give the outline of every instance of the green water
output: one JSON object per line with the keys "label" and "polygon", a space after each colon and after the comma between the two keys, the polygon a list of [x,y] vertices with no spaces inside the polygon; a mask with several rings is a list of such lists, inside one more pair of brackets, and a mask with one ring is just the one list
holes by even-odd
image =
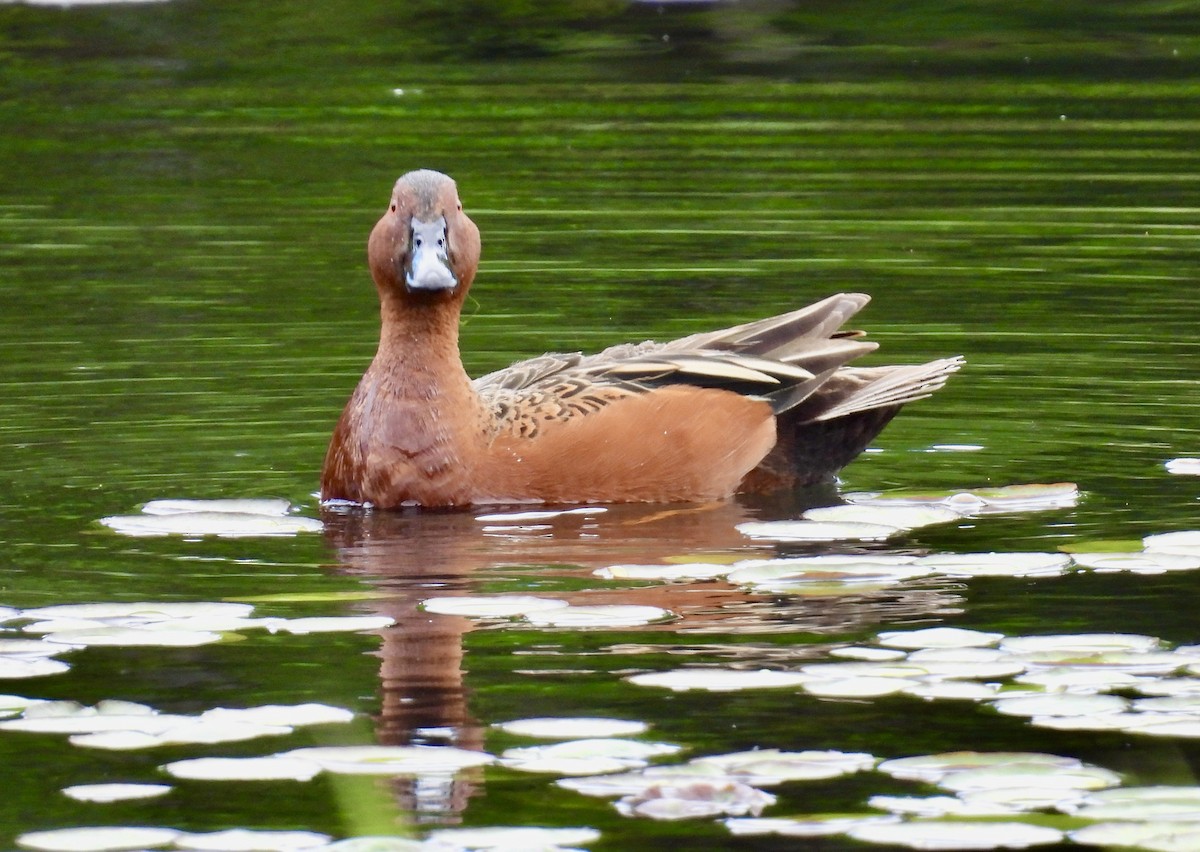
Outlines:
{"label": "green water", "polygon": [[[685,838],[689,848],[794,848],[784,840],[733,838],[712,819],[665,823],[618,817],[608,802],[554,788],[551,777],[493,768],[460,780],[435,806],[417,807],[402,781],[182,782],[163,800],[84,806],[59,795],[61,786],[107,780],[163,780],[156,767],[179,757],[265,753],[310,744],[421,741],[420,728],[450,726],[453,741],[496,752],[516,742],[486,726],[526,715],[610,715],[650,722],[654,739],[686,745],[689,756],[748,748],[833,748],[891,757],[953,749],[1034,749],[1083,757],[1146,783],[1195,783],[1193,740],[1041,730],[970,704],[892,699],[823,702],[791,691],[667,694],[626,684],[623,674],[690,663],[788,664],[887,629],[944,623],[1014,633],[1145,632],[1173,643],[1199,642],[1200,579],[1194,572],[926,583],[878,594],[787,599],[712,587],[598,582],[592,567],[752,549],[732,527],[747,518],[786,518],[831,494],[788,496],[657,519],[655,509],[616,509],[587,531],[571,523],[521,541],[486,535],[471,516],[330,517],[325,537],[193,541],[119,538],[95,522],[159,497],[285,497],[315,517],[318,470],[333,422],[374,350],[377,310],[364,261],[366,237],[400,172],[427,166],[451,173],[484,239],[484,257],[463,328],[464,359],[473,375],[546,350],[592,350],[623,340],[672,337],[767,315],[846,289],[875,297],[858,321],[881,345],[875,364],[964,354],[969,366],[933,399],[908,408],[843,476],[843,491],[1074,481],[1085,495],[1077,509],[996,517],[910,534],[904,546],[933,551],[1033,550],[1196,527],[1200,479],[1166,474],[1166,459],[1198,454],[1195,275],[1200,255],[1196,8],[1137,3],[1003,17],[989,4],[965,4],[943,17],[870,4],[748,4],[743,11],[658,12],[597,4],[582,18],[550,5],[538,21],[478,3],[478,27],[427,20],[407,27],[398,8],[181,2],[84,10],[0,5],[0,601],[14,607],[115,600],[220,600],[311,593],[318,601],[260,603],[270,615],[394,614],[399,624],[379,635],[265,636],[194,649],[87,649],[66,675],[0,683],[0,691],[42,698],[139,700],[168,711],[318,701],[359,711],[357,724],[226,746],[109,753],[71,747],[60,735],[0,734],[0,843],[35,829],[101,824],[310,829],[341,837],[419,825],[592,825],[605,833],[595,849],[628,849]],[[686,616],[676,627],[584,632],[432,626],[414,603],[443,591],[520,592],[665,606]],[[869,777],[781,787],[773,814],[855,810],[895,781]],[[981,444],[979,452],[926,452],[934,444]],[[384,597],[339,603],[338,595],[368,591]]]}

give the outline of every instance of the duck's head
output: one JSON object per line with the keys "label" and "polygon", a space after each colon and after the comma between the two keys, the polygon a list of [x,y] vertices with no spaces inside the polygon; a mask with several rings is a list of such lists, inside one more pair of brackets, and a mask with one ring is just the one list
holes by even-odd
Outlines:
{"label": "duck's head", "polygon": [[368,244],[368,258],[374,280],[383,297],[400,296],[407,300],[462,301],[475,275],[480,255],[480,240],[478,228],[463,211],[454,180],[443,174],[430,170],[416,170],[403,175],[395,184],[388,208],[371,233]]}

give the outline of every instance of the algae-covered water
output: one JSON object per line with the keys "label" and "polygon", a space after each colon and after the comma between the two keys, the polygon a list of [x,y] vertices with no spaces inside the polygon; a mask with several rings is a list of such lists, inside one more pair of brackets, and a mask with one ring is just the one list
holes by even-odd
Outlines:
{"label": "algae-covered water", "polygon": [[[0,726],[0,844],[64,848],[34,833],[83,826],[98,847],[296,848],[370,834],[424,838],[448,827],[575,827],[599,833],[512,840],[510,848],[637,849],[675,842],[696,849],[866,848],[868,842],[899,844],[921,818],[872,796],[947,797],[976,808],[969,817],[1042,829],[1037,843],[1142,843],[1081,799],[1092,787],[1197,786],[1189,702],[1137,704],[1195,695],[1200,587],[1193,542],[1142,537],[1197,529],[1200,479],[1165,465],[1200,453],[1196,414],[1198,224],[1197,11],[1146,3],[891,8],[882,4],[548,5],[520,13],[500,4],[416,5],[180,2],[67,8],[0,4],[0,601],[9,608],[0,639],[9,727]],[[529,355],[686,334],[779,312],[842,290],[873,294],[856,323],[882,344],[873,364],[964,354],[968,365],[938,396],[907,408],[833,489],[704,507],[602,507],[546,518],[321,512],[314,495],[328,432],[374,349],[378,322],[364,244],[397,175],[417,166],[450,172],[483,236],[484,257],[461,332],[467,369],[477,375]],[[814,543],[746,535],[745,523],[797,519],[806,508],[903,490],[937,498],[991,487],[1062,482],[1076,489],[1043,489],[879,540]],[[324,530],[278,536],[123,536],[98,522],[165,498],[281,498]],[[1082,762],[1037,776],[1068,793],[980,814],[981,795],[944,776],[897,777],[883,761],[950,752],[1042,752]],[[199,758],[258,757],[342,745],[426,746],[486,753],[487,765],[386,764],[362,775],[302,755],[252,781],[162,767]],[[534,717],[604,717],[646,724],[631,746],[596,746],[532,767],[505,750],[551,743],[496,724]],[[649,763],[672,766],[752,749],[785,751],[772,769],[719,771],[641,792],[590,795],[557,781]],[[425,611],[423,600],[481,596],[644,607],[598,623]],[[882,557],[884,568],[762,575],[729,576],[749,560],[833,554]],[[905,814],[898,830],[844,826],[816,841],[791,824],[725,824],[758,811],[766,818]],[[114,782],[171,785],[156,797],[81,803],[62,789]],[[817,778],[788,762],[804,751],[865,755]],[[1079,694],[1118,702],[1013,706],[998,703],[1015,695]],[[674,581],[611,566],[718,566]],[[113,839],[96,826],[148,826],[191,834]],[[188,729],[203,712],[268,707],[277,709]],[[895,669],[810,670],[860,657]],[[120,611],[37,609],[94,603],[139,604]],[[979,631],[881,640],[932,626]],[[689,688],[679,692],[651,679],[680,670]],[[1114,559],[1062,556],[1110,549],[1140,554]],[[301,833],[195,838],[229,829]],[[947,554],[1029,555],[945,563]],[[1027,637],[1076,636],[1031,651]],[[165,612],[181,602],[224,606]]]}

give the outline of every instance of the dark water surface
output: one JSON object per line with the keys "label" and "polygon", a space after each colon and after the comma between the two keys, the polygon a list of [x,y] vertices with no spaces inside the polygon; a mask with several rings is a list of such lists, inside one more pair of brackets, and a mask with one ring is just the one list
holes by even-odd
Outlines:
{"label": "dark water surface", "polygon": [[[733,529],[744,520],[790,518],[834,492],[735,502],[703,512],[629,508],[527,534],[487,535],[472,515],[329,515],[325,534],[278,539],[128,539],[96,523],[158,497],[284,497],[315,518],[317,476],[330,428],[374,350],[378,315],[364,260],[366,237],[400,172],[427,166],[451,173],[484,238],[484,258],[461,333],[467,368],[476,375],[546,350],[592,350],[623,340],[672,337],[782,311],[842,290],[867,291],[875,299],[858,321],[882,345],[874,364],[964,354],[969,366],[933,399],[908,408],[843,476],[843,493],[1074,481],[1084,495],[1077,508],[1003,515],[916,531],[888,545],[916,552],[1033,551],[1196,528],[1200,478],[1167,474],[1165,460],[1199,454],[1196,279],[1200,250],[1200,128],[1194,42],[1166,31],[1128,48],[1146,61],[1065,65],[1048,34],[1033,48],[1001,39],[985,51],[997,67],[914,71],[917,59],[846,61],[820,73],[715,65],[702,55],[478,62],[365,60],[348,47],[372,34],[314,28],[311,42],[255,33],[219,4],[207,31],[202,3],[99,11],[0,7],[0,421],[0,604],[19,608],[104,601],[257,600],[264,615],[389,614],[398,624],[380,633],[291,635],[250,632],[204,648],[91,648],[72,654],[70,673],[2,684],[4,693],[85,702],[117,697],[176,712],[314,701],[356,710],[358,722],[243,743],[112,752],[71,747],[61,735],[0,732],[0,845],[30,831],[78,825],[143,824],[211,832],[222,828],[305,829],[342,837],[433,825],[589,825],[604,832],[594,849],[633,849],[685,839],[689,848],[794,848],[782,839],[734,838],[713,818],[668,823],[619,817],[608,802],[554,787],[555,776],[492,768],[423,784],[323,775],[310,782],[179,782],[166,798],[123,804],[77,804],[57,792],[71,783],[165,780],[157,766],[183,757],[266,754],[312,744],[451,742],[495,752],[528,742],[488,729],[492,723],[531,716],[612,716],[649,722],[649,739],[684,745],[683,759],[755,747],[865,751],[883,759],[957,749],[1038,750],[1079,757],[1126,774],[1127,783],[1196,784],[1194,739],[1040,729],[971,702],[906,699],[822,700],[795,689],[679,694],[630,685],[624,675],[691,664],[790,669],[881,631],[945,624],[1015,634],[1144,632],[1176,645],[1200,642],[1200,572],[918,581],[867,594],[757,595],[719,583],[670,585],[596,580],[590,570],[607,565],[769,554]],[[631,630],[540,630],[417,613],[416,603],[431,595],[503,592],[665,606],[681,621]],[[867,796],[909,787],[873,774],[783,785],[770,815],[864,811]],[[301,10],[269,3],[293,31]],[[981,445],[977,452],[929,451],[941,444]],[[837,836],[818,848],[855,845]]]}

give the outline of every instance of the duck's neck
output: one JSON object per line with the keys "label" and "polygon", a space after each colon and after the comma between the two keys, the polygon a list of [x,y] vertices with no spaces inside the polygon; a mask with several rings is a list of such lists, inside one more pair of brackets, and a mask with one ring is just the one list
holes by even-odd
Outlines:
{"label": "duck's neck", "polygon": [[381,336],[374,367],[385,370],[391,391],[397,399],[437,406],[442,400],[459,405],[465,396],[473,396],[469,378],[462,365],[458,342],[459,312],[456,305],[398,305],[385,298],[381,304]]}

